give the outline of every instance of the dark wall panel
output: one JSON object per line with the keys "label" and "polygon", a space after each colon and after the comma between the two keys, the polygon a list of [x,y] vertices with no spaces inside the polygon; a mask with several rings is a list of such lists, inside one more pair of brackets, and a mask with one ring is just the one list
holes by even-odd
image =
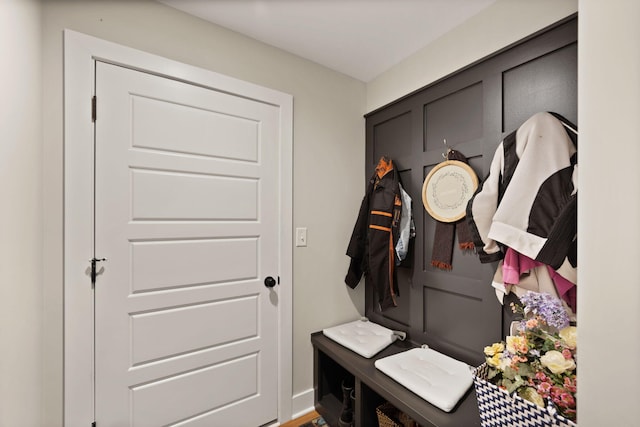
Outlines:
{"label": "dark wall panel", "polygon": [[408,154],[411,150],[411,141],[410,137],[411,125],[411,112],[407,112],[375,125],[373,129],[374,135],[374,139],[373,154],[375,159],[379,159],[381,156],[390,155],[392,152],[396,157]]}
{"label": "dark wall panel", "polygon": [[540,111],[547,111],[552,110],[561,114],[574,123],[577,123],[577,42],[563,48],[503,72],[503,106],[504,126],[503,131],[507,132],[517,128],[532,115]]}
{"label": "dark wall panel", "polygon": [[[474,327],[473,319],[480,319],[483,313],[479,308],[483,300],[464,293],[457,293],[453,290],[433,288],[425,285],[423,295],[425,312],[423,330],[425,334],[435,340],[448,343],[453,346],[458,346],[462,351],[473,352],[481,351],[486,344],[483,334],[478,334]],[[455,306],[455,310],[450,309]]]}
{"label": "dark wall panel", "polygon": [[477,139],[483,137],[483,98],[482,83],[480,82],[428,103],[424,107],[425,143],[424,151],[443,150],[445,139],[449,147],[460,143]]}

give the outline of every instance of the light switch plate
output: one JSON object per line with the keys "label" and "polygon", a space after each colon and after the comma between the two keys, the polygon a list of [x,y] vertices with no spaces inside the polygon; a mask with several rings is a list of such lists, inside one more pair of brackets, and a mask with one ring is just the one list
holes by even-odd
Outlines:
{"label": "light switch plate", "polygon": [[307,228],[305,227],[298,227],[300,228],[296,228],[296,246],[299,247],[306,247],[307,245]]}

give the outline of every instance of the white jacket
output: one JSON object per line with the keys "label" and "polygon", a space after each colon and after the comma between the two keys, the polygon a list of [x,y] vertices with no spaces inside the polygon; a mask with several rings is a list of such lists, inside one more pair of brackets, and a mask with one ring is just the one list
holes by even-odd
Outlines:
{"label": "white jacket", "polygon": [[481,262],[497,261],[503,257],[501,244],[556,269],[565,261],[577,231],[577,157],[576,148],[563,122],[550,113],[542,112],[534,115],[499,144],[492,161],[489,174],[467,206],[467,216]]}

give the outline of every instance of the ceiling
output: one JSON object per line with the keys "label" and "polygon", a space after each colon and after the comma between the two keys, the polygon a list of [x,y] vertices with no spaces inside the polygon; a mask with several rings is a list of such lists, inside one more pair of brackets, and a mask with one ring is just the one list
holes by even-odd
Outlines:
{"label": "ceiling", "polygon": [[158,0],[162,3],[315,62],[364,82],[368,82],[420,49],[495,2],[497,0]]}

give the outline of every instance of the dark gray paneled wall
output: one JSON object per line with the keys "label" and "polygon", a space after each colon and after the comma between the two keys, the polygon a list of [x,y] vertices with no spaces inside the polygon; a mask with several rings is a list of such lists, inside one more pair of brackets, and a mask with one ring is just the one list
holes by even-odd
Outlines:
{"label": "dark gray paneled wall", "polygon": [[431,267],[430,262],[436,223],[423,208],[421,195],[423,180],[432,168],[441,162],[447,146],[463,153],[481,180],[486,176],[497,145],[506,136],[537,111],[554,111],[577,123],[577,17],[574,16],[439,81],[366,116],[366,175],[370,177],[380,156],[386,155],[395,160],[404,186],[413,199],[413,210],[417,231],[413,253],[413,268],[398,269],[399,291],[398,306],[381,312],[374,303],[377,299],[371,286],[366,285],[366,315],[373,321],[395,329],[407,330],[411,340],[419,344],[425,343],[436,349],[476,365],[483,361],[482,350],[484,346],[501,339],[507,320],[490,284],[497,265],[480,263],[475,254],[462,252],[455,246],[452,271],[442,271]]}

